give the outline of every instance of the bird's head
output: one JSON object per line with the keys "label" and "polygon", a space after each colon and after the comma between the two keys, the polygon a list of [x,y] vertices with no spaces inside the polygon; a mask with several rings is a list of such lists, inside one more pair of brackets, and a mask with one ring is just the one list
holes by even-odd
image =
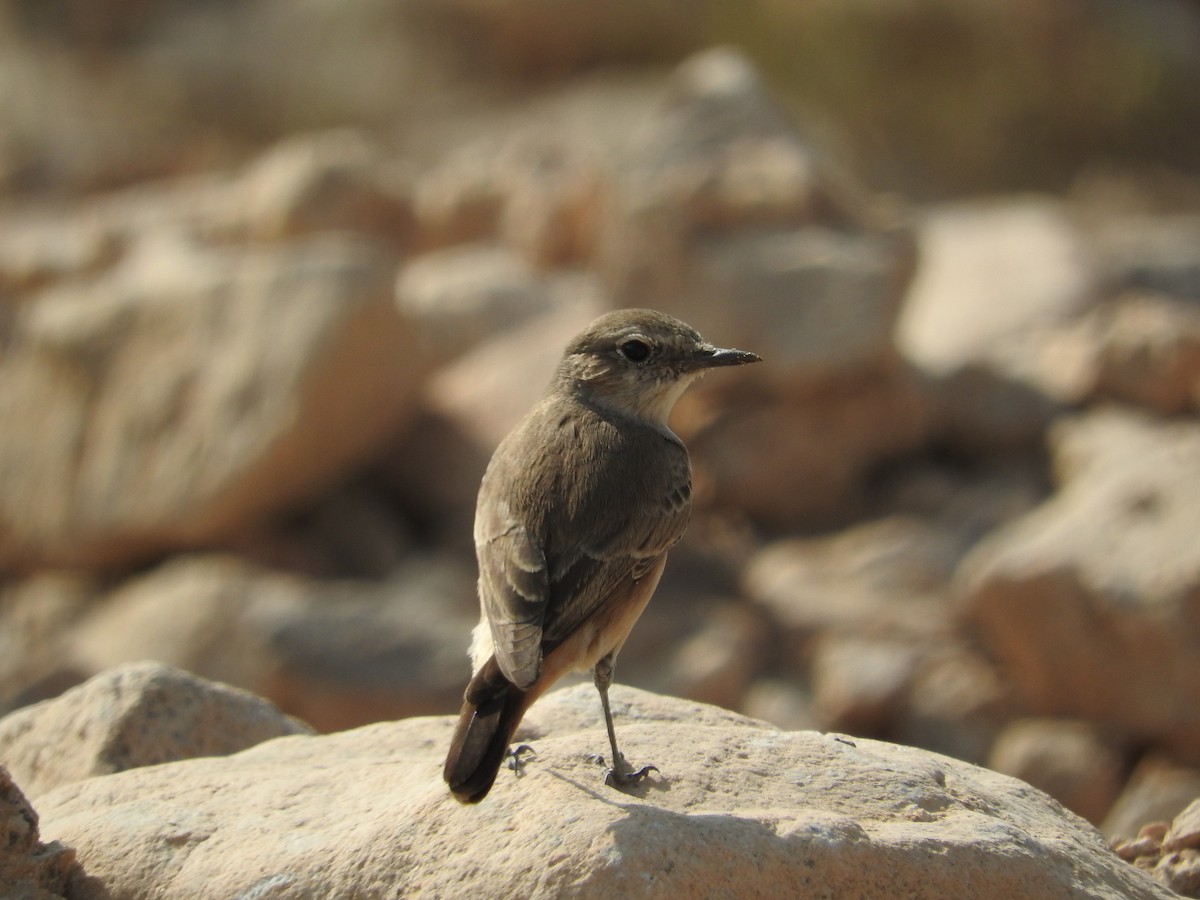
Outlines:
{"label": "bird's head", "polygon": [[695,329],[674,317],[649,309],[625,309],[606,314],[595,320],[568,345],[557,373],[559,387],[568,387],[583,399],[652,424],[664,426],[677,400],[691,383],[711,368],[752,363],[761,360],[756,354],[746,351],[718,348],[705,341]]}

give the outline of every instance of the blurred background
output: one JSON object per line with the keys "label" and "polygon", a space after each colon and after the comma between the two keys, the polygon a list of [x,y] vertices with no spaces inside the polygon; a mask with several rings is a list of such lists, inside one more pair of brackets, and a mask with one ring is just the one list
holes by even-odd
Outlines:
{"label": "blurred background", "polygon": [[692,526],[619,662],[617,681],[726,706],[789,728],[818,728],[921,746],[1022,777],[1117,837],[1174,814],[1200,795],[1200,86],[1200,4],[1189,0],[747,0],[340,0],[1,0],[0,5],[0,714],[51,697],[118,663],[151,658],[252,690],[323,731],[458,709],[476,610],[471,523],[478,480],[496,442],[541,393],[564,343],[602,310],[647,305],[680,315],[716,343],[759,351],[767,364],[706,381],[682,400],[672,424],[693,451],[697,504]]}

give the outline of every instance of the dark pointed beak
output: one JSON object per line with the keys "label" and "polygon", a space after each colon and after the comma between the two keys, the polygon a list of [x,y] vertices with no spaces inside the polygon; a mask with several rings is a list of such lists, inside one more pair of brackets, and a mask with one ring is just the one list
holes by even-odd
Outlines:
{"label": "dark pointed beak", "polygon": [[742,350],[717,348],[710,345],[705,345],[699,348],[692,361],[694,366],[701,369],[726,366],[738,366],[761,361],[761,357],[754,353]]}

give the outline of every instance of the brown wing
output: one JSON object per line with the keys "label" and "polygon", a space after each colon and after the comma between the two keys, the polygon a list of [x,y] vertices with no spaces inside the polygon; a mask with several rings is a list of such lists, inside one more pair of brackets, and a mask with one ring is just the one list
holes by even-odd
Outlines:
{"label": "brown wing", "polygon": [[475,529],[482,604],[490,622],[496,658],[507,678],[524,688],[537,679],[542,655],[555,647],[604,606],[623,596],[683,534],[690,511],[690,469],[685,451],[676,439],[649,427],[614,426],[587,409],[575,409],[567,416],[557,409],[551,419],[538,409],[498,450],[481,489]]}

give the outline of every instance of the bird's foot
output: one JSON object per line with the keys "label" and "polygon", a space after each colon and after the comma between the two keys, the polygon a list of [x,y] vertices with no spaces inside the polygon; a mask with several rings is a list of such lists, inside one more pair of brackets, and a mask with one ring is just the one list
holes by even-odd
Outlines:
{"label": "bird's foot", "polygon": [[514,771],[518,778],[525,774],[524,770],[524,766],[527,760],[523,758],[524,753],[528,755],[528,760],[537,759],[537,754],[535,749],[526,744],[521,744],[508,750],[505,754],[508,768]]}
{"label": "bird's foot", "polygon": [[[621,789],[638,784],[652,772],[659,773],[659,769],[653,765],[647,765],[635,770],[627,763],[623,755],[618,755],[614,765],[606,769],[604,780],[606,785],[614,788]],[[603,757],[597,756],[599,764],[604,765]]]}

